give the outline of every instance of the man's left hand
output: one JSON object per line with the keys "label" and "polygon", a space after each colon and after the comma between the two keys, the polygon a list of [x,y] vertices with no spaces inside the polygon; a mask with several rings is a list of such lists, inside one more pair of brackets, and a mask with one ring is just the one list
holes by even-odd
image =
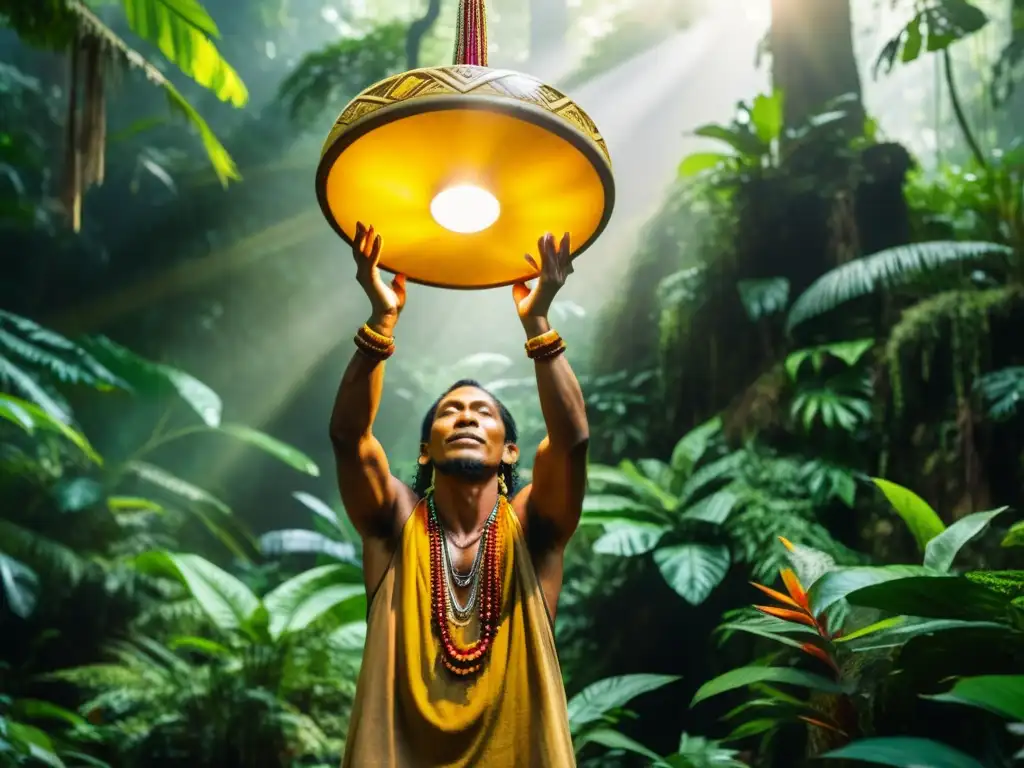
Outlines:
{"label": "man's left hand", "polygon": [[546,319],[553,300],[573,270],[570,252],[570,235],[566,232],[557,247],[554,236],[549,233],[538,240],[538,249],[540,260],[540,266],[530,254],[525,256],[526,261],[540,272],[538,280],[531,290],[525,283],[518,283],[513,286],[513,295],[520,319],[525,322],[538,319]]}

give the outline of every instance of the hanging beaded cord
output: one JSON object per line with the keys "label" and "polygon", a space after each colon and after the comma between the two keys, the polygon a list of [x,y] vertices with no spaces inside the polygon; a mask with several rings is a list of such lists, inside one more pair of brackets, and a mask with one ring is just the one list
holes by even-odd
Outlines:
{"label": "hanging beaded cord", "polygon": [[471,65],[484,67],[488,66],[487,47],[486,13],[485,0],[460,0],[457,27],[454,61],[454,65]]}
{"label": "hanging beaded cord", "polygon": [[[500,526],[495,524],[503,498],[499,499],[484,525],[480,538],[476,557],[468,573],[460,574],[453,568],[448,548],[447,536],[436,510],[432,493],[427,494],[430,549],[432,618],[441,643],[441,661],[448,670],[459,676],[468,676],[480,671],[495,634],[499,622],[503,589],[501,567],[502,538]],[[479,624],[479,639],[468,646],[461,646],[452,637],[449,624],[468,626],[475,607]],[[465,605],[460,603],[455,592],[455,585],[469,586],[469,596]]]}
{"label": "hanging beaded cord", "polygon": [[525,347],[527,356],[536,362],[551,360],[564,353],[567,347],[564,341],[555,330],[550,330],[540,335],[532,338],[526,342]]}

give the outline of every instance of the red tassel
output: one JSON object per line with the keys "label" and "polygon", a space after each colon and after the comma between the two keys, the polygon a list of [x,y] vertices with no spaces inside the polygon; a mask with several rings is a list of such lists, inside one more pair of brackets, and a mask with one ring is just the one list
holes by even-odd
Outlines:
{"label": "red tassel", "polygon": [[459,65],[469,65],[486,67],[488,63],[487,54],[487,40],[485,0],[460,0],[454,64]]}

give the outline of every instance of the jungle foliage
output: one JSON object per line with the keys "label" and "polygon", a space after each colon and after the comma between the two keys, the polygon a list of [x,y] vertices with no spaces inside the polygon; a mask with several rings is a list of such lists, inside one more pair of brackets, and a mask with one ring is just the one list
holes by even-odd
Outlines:
{"label": "jungle foliage", "polygon": [[[602,327],[577,361],[595,439],[582,524],[567,556],[557,635],[577,756],[582,766],[791,768],[819,763],[1002,768],[1024,758],[1024,521],[1024,227],[1024,144],[972,126],[972,108],[982,103],[1018,126],[1022,15],[1018,0],[1007,4],[1014,23],[975,90],[958,83],[952,53],[994,22],[989,4],[952,0],[902,2],[907,22],[872,61],[878,77],[925,55],[938,56],[957,149],[935,164],[888,140],[855,91],[837,94],[794,124],[784,82],[738,106],[732,123],[703,125],[695,133],[719,146],[681,159],[678,183],[647,227],[623,303],[602,313]],[[343,510],[303,488],[320,470],[311,452],[224,416],[230,410],[211,386],[157,355],[143,356],[106,336],[65,334],[25,313],[3,310],[0,324],[0,766],[216,766],[223,768],[338,765],[366,633],[360,542]],[[190,0],[49,1],[0,0],[0,21],[48,59],[1,64],[0,237],[52,265],[70,253],[104,263],[106,230],[80,215],[84,192],[110,169],[124,191],[153,183],[177,203],[158,209],[166,232],[246,201],[247,171],[287,179],[254,159],[270,145],[284,159],[294,137],[357,89],[407,65],[415,18],[343,19],[349,34],[273,64],[279,84],[255,118],[223,15]],[[523,444],[536,444],[545,432],[531,379],[513,376],[511,358],[488,352],[435,368],[389,367],[389,387],[418,414],[456,377],[480,378],[518,414]],[[289,483],[278,519],[309,521],[258,530],[230,492],[193,479],[179,457],[219,440],[271,461]],[[625,11],[626,22],[598,43],[573,77],[583,79],[651,43],[651,29]],[[131,90],[139,110],[119,104],[117,129],[106,130],[108,85],[120,71],[144,74]],[[204,155],[149,113],[153,88],[193,127]],[[591,312],[565,301],[556,306],[558,327],[575,338],[595,331]],[[254,24],[289,29],[280,42],[313,33],[268,1]],[[77,87],[58,93],[45,74],[55,59]],[[26,294],[39,290],[41,275],[22,265],[11,273]],[[625,322],[651,333],[626,339],[607,330]],[[214,172],[194,171],[197,154]]]}

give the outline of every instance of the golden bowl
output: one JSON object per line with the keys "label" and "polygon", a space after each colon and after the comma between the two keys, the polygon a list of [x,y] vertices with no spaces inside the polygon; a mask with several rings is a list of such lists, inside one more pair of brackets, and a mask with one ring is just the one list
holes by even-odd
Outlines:
{"label": "golden bowl", "polygon": [[[589,248],[606,226],[614,206],[614,183],[608,150],[592,119],[566,95],[534,78],[517,72],[466,65],[414,69],[388,78],[366,89],[345,107],[325,141],[316,177],[316,192],[321,209],[334,230],[351,245],[357,221],[374,226],[384,242],[380,267],[422,284],[459,289],[491,288],[534,278],[538,271],[523,258],[527,253],[539,261],[537,242],[544,233],[571,233],[573,258]],[[440,193],[470,187],[467,194]]]}

